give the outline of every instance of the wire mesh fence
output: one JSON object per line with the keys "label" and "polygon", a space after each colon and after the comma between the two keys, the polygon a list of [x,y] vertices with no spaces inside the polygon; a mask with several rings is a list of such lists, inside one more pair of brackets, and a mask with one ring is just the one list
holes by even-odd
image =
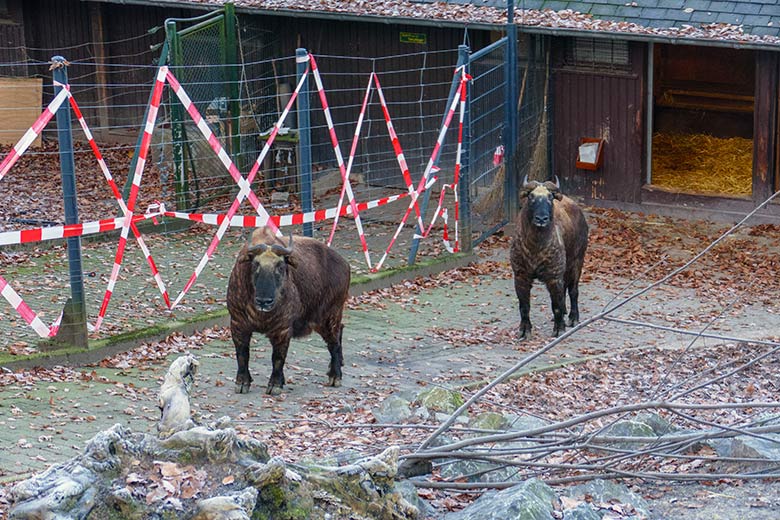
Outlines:
{"label": "wire mesh fence", "polygon": [[[215,227],[168,218],[158,213],[154,225],[148,215],[163,203],[166,210],[204,215],[224,215],[239,191],[239,185],[226,166],[226,156],[243,176],[253,167],[277,123],[280,129],[251,187],[271,215],[294,215],[302,212],[299,114],[294,110],[280,123],[280,118],[300,79],[294,56],[284,55],[274,34],[250,24],[239,24],[236,60],[231,65],[224,47],[224,26],[198,24],[189,41],[181,35],[178,59],[163,56],[171,42],[158,31],[133,40],[142,51],[126,58],[97,61],[92,49],[81,49],[70,63],[68,85],[103,156],[108,171],[127,204],[134,179],[137,186],[132,214],[141,219],[125,231],[129,241],[126,254],[117,245],[124,213],[77,119],[72,119],[77,203],[80,223],[102,221],[83,237],[83,276],[89,325],[109,309],[95,338],[130,331],[176,317],[220,310],[224,305],[224,288],[232,261],[248,231],[231,227],[219,244],[219,255],[193,279],[198,261],[214,240]],[[441,208],[452,212],[455,193],[442,187],[454,183],[459,133],[459,103],[453,103],[458,49],[366,58],[324,55],[316,57],[322,88],[312,75],[308,81],[309,115],[313,208],[319,210],[350,206],[344,195],[339,153],[348,167],[355,202],[362,204],[362,230],[351,212],[343,215],[335,234],[332,219],[314,222],[314,237],[330,242],[351,261],[355,274],[406,263],[420,221],[431,228],[416,253],[425,259],[458,247],[454,220],[449,217],[449,241]],[[33,348],[39,339],[28,325],[33,316],[54,334],[69,293],[68,252],[63,237],[77,232],[49,230],[64,225],[57,128],[53,121],[44,127],[0,184],[0,233],[18,233],[2,237],[3,283],[9,304],[0,310],[0,322],[13,328],[16,349]],[[5,128],[4,158],[12,154],[12,147],[55,96],[47,61],[25,61],[24,87],[0,85],[0,97],[24,91],[30,99],[0,107],[16,124]],[[193,119],[171,87],[164,90],[157,112],[151,118],[149,104],[159,65],[165,61],[204,121]],[[432,202],[427,206],[410,202],[427,171]],[[501,134],[488,126],[504,124],[491,114],[478,128],[497,140]],[[137,170],[140,135],[146,129],[150,152]],[[51,237],[50,241],[19,244],[20,233],[27,237]],[[479,111],[489,104],[502,105],[502,98],[486,94]],[[257,214],[246,201],[237,214]],[[301,233],[300,219],[283,231]],[[39,56],[67,53],[38,48]],[[175,310],[168,309],[178,293],[181,298]],[[324,111],[323,94],[330,112],[330,124]],[[194,280],[186,295],[178,292]],[[186,227],[186,233],[165,234]],[[201,132],[204,122],[211,134]],[[447,130],[441,127],[449,114]]]}

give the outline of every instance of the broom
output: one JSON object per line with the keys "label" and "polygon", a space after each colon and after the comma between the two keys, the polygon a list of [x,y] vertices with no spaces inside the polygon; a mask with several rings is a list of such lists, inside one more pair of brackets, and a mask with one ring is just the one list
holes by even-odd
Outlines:
{"label": "broom", "polygon": [[546,55],[545,78],[543,100],[543,109],[536,142],[531,157],[528,176],[529,180],[545,181],[548,177],[548,155],[547,151],[548,137],[548,112],[547,108],[549,84],[549,66],[550,52],[548,47]]}

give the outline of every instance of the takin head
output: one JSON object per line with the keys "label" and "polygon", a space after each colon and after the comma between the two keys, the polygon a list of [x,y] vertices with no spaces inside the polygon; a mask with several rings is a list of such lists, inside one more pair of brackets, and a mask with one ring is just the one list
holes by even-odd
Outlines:
{"label": "takin head", "polygon": [[561,200],[563,196],[560,192],[560,187],[556,176],[555,182],[548,181],[541,183],[534,181],[528,181],[526,176],[520,194],[521,199],[526,218],[530,224],[539,229],[547,228],[553,220],[554,200]]}
{"label": "takin head", "polygon": [[269,312],[273,310],[281,298],[290,267],[294,267],[292,258],[293,246],[293,239],[290,235],[289,245],[285,247],[277,243],[249,243],[245,260],[252,262],[251,273],[251,282],[254,288],[254,305],[259,312]]}

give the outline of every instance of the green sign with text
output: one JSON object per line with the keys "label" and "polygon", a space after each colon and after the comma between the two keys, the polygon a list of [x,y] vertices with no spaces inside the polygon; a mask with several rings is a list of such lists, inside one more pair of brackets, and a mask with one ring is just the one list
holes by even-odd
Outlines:
{"label": "green sign with text", "polygon": [[427,34],[423,33],[400,32],[400,43],[419,44],[427,44]]}

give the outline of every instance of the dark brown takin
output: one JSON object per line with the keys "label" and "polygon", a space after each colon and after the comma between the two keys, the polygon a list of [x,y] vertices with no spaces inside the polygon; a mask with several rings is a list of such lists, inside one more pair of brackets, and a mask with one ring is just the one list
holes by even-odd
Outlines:
{"label": "dark brown takin", "polygon": [[578,287],[588,242],[588,227],[583,213],[574,201],[561,193],[558,181],[539,183],[535,181],[528,182],[526,177],[520,193],[522,207],[516,220],[516,228],[510,250],[510,261],[514,275],[514,282],[521,317],[520,338],[523,339],[530,335],[532,326],[530,320],[530,292],[534,279],[541,280],[546,286],[550,296],[554,321],[553,335],[557,337],[565,330],[564,316],[566,312],[565,296],[568,292],[570,302],[569,325],[573,327],[579,320]]}
{"label": "dark brown takin", "polygon": [[342,378],[343,355],[342,350],[342,316],[350,284],[350,266],[338,253],[315,239],[291,235],[288,242],[278,237],[267,227],[254,230],[249,241],[240,251],[230,276],[227,293],[227,306],[230,316],[230,327],[237,358],[236,393],[248,393],[252,380],[248,367],[250,338],[254,332],[266,334],[272,346],[272,371],[266,390],[267,394],[278,393],[285,384],[284,366],[291,338],[305,337],[315,330],[327,344],[330,355],[328,382],[329,386],[340,386]]}

